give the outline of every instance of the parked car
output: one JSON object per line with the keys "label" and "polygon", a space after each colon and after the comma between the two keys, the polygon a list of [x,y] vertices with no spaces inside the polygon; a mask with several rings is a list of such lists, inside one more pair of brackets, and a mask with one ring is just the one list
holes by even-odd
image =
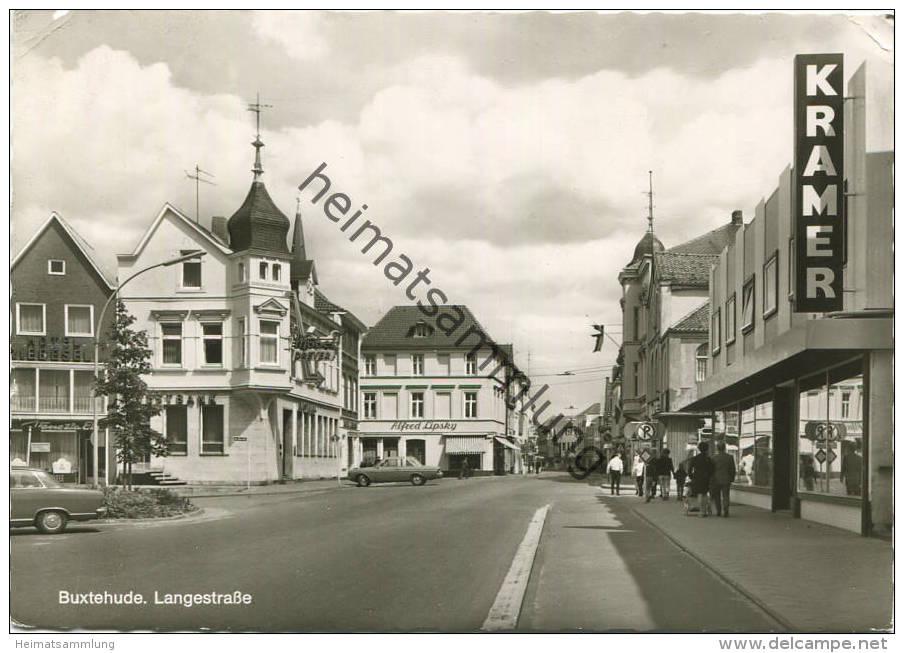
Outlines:
{"label": "parked car", "polygon": [[10,527],[36,526],[41,532],[51,534],[62,533],[69,521],[85,521],[104,517],[105,512],[103,491],[63,486],[44,470],[25,468],[12,468],[10,472]]}
{"label": "parked car", "polygon": [[422,486],[429,480],[442,478],[442,472],[438,467],[422,465],[418,460],[412,457],[404,458],[390,457],[373,466],[365,467],[355,467],[349,470],[347,477],[361,487],[369,486],[371,483],[409,481],[416,486]]}

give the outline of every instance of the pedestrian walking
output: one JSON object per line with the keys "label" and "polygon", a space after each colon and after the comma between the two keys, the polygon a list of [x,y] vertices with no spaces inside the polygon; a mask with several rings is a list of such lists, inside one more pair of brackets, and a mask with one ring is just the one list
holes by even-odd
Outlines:
{"label": "pedestrian walking", "polygon": [[658,457],[656,450],[650,451],[651,457],[648,463],[645,464],[644,472],[645,492],[645,501],[649,503],[656,494],[656,487],[658,479],[656,460]]}
{"label": "pedestrian walking", "polygon": [[645,465],[642,459],[639,455],[635,455],[633,460],[632,471],[634,478],[636,490],[636,495],[642,497],[643,495],[644,469]]}
{"label": "pedestrian walking", "polygon": [[677,491],[677,500],[682,502],[684,495],[684,485],[687,479],[686,462],[682,461],[678,466],[674,473]]}
{"label": "pedestrian walking", "polygon": [[539,475],[542,469],[543,463],[543,459],[542,457],[538,457],[535,461],[535,466],[534,464],[535,471],[535,475]]}
{"label": "pedestrian walking", "polygon": [[459,479],[466,479],[470,477],[470,468],[469,463],[467,458],[464,458],[460,468]]}
{"label": "pedestrian walking", "polygon": [[608,463],[607,470],[609,474],[610,484],[610,494],[620,495],[620,483],[624,467],[623,462],[619,453],[616,453]]}
{"label": "pedestrian walking", "polygon": [[735,480],[736,472],[734,457],[726,453],[726,447],[724,442],[717,442],[716,447],[717,453],[712,457],[713,471],[710,487],[710,492],[715,504],[717,516],[728,517],[729,513],[731,483]]}
{"label": "pedestrian walking", "polygon": [[674,473],[674,465],[670,455],[670,450],[667,448],[663,448],[661,455],[656,461],[656,470],[660,492],[662,500],[668,500],[669,496],[671,479]]}
{"label": "pedestrian walking", "polygon": [[688,470],[691,481],[691,491],[699,497],[700,517],[706,517],[710,515],[709,500],[709,493],[710,483],[713,472],[713,462],[707,454],[709,446],[707,442],[701,441],[698,445],[699,453],[691,459]]}

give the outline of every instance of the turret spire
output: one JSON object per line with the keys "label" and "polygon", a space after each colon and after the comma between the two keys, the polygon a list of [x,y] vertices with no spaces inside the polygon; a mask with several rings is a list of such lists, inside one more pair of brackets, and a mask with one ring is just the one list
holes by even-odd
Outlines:
{"label": "turret spire", "polygon": [[653,174],[651,169],[649,172],[649,190],[646,194],[648,195],[648,214],[647,218],[648,222],[648,232],[653,233],[653,219],[654,221],[653,212],[653,184],[652,180]]}
{"label": "turret spire", "polygon": [[264,104],[260,103],[259,93],[257,93],[255,102],[248,105],[248,110],[256,114],[256,139],[251,143],[255,149],[255,158],[253,170],[255,182],[260,181],[263,171],[261,160],[260,151],[264,144],[261,140],[260,135],[260,118],[261,110],[265,108],[272,108],[272,105]]}

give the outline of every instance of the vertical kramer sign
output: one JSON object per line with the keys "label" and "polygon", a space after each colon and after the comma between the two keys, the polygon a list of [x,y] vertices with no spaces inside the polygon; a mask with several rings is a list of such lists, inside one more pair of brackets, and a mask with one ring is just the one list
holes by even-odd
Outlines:
{"label": "vertical kramer sign", "polygon": [[843,244],[843,159],[844,155],[843,54],[796,55],[794,66],[795,121],[794,190],[795,249],[796,267],[790,272],[796,275],[794,312],[823,312],[841,310],[843,306],[842,280]]}

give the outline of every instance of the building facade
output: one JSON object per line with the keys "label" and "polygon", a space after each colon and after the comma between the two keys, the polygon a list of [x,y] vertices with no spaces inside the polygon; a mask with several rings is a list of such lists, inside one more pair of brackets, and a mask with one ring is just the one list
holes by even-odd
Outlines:
{"label": "building facade", "polygon": [[[105,414],[102,400],[94,398],[94,338],[98,329],[102,334],[112,323],[112,309],[105,317],[102,326],[97,324],[104,306],[115,287],[114,281],[99,265],[92,249],[63,218],[54,212],[13,260],[10,268],[11,298],[10,464],[42,468],[65,483],[90,483],[94,477],[93,417],[95,403],[100,418]],[[100,434],[98,480],[105,482],[114,469],[114,457],[108,431]]]}
{"label": "building facade", "polygon": [[300,213],[296,212],[291,250],[286,242],[291,222],[271,199],[263,182],[258,138],[253,182],[243,203],[228,220],[215,216],[207,229],[168,205],[162,209],[132,253],[118,256],[120,276],[188,252],[200,250],[205,256],[176,266],[156,269],[137,277],[120,294],[137,321],[135,327],[147,330],[153,352],[152,371],[146,380],[162,412],[151,424],[169,441],[169,456],[147,460],[144,467],[194,484],[268,483],[281,480],[338,476],[347,468],[345,437],[356,421],[355,396],[357,348],[363,326],[354,316],[328,300],[320,291],[315,265],[306,253]]}
{"label": "building facade", "polygon": [[757,206],[754,220],[738,231],[733,242],[722,252],[710,278],[710,337],[706,375],[690,408],[712,412],[714,439],[725,441],[736,456],[739,473],[733,492],[733,500],[867,534],[890,532],[893,524],[893,204],[893,152],[866,151],[867,121],[865,71],[863,67],[851,78],[846,95],[844,163],[846,193],[838,224],[843,232],[844,310],[832,313],[795,313],[796,276],[791,167],[781,172],[776,190]]}
{"label": "building facade", "polygon": [[[395,306],[365,334],[362,344],[361,406],[358,437],[352,440],[352,461],[357,464],[393,457],[411,457],[423,464],[438,466],[448,473],[458,473],[464,461],[477,474],[502,474],[521,470],[519,438],[524,439],[528,433],[518,410],[508,405],[513,385],[510,375],[517,373],[503,347],[495,346],[481,339],[476,343],[453,332],[449,335],[437,326],[441,321],[425,320],[417,306]],[[463,324],[478,325],[466,306],[446,306],[446,310],[458,313]]]}

